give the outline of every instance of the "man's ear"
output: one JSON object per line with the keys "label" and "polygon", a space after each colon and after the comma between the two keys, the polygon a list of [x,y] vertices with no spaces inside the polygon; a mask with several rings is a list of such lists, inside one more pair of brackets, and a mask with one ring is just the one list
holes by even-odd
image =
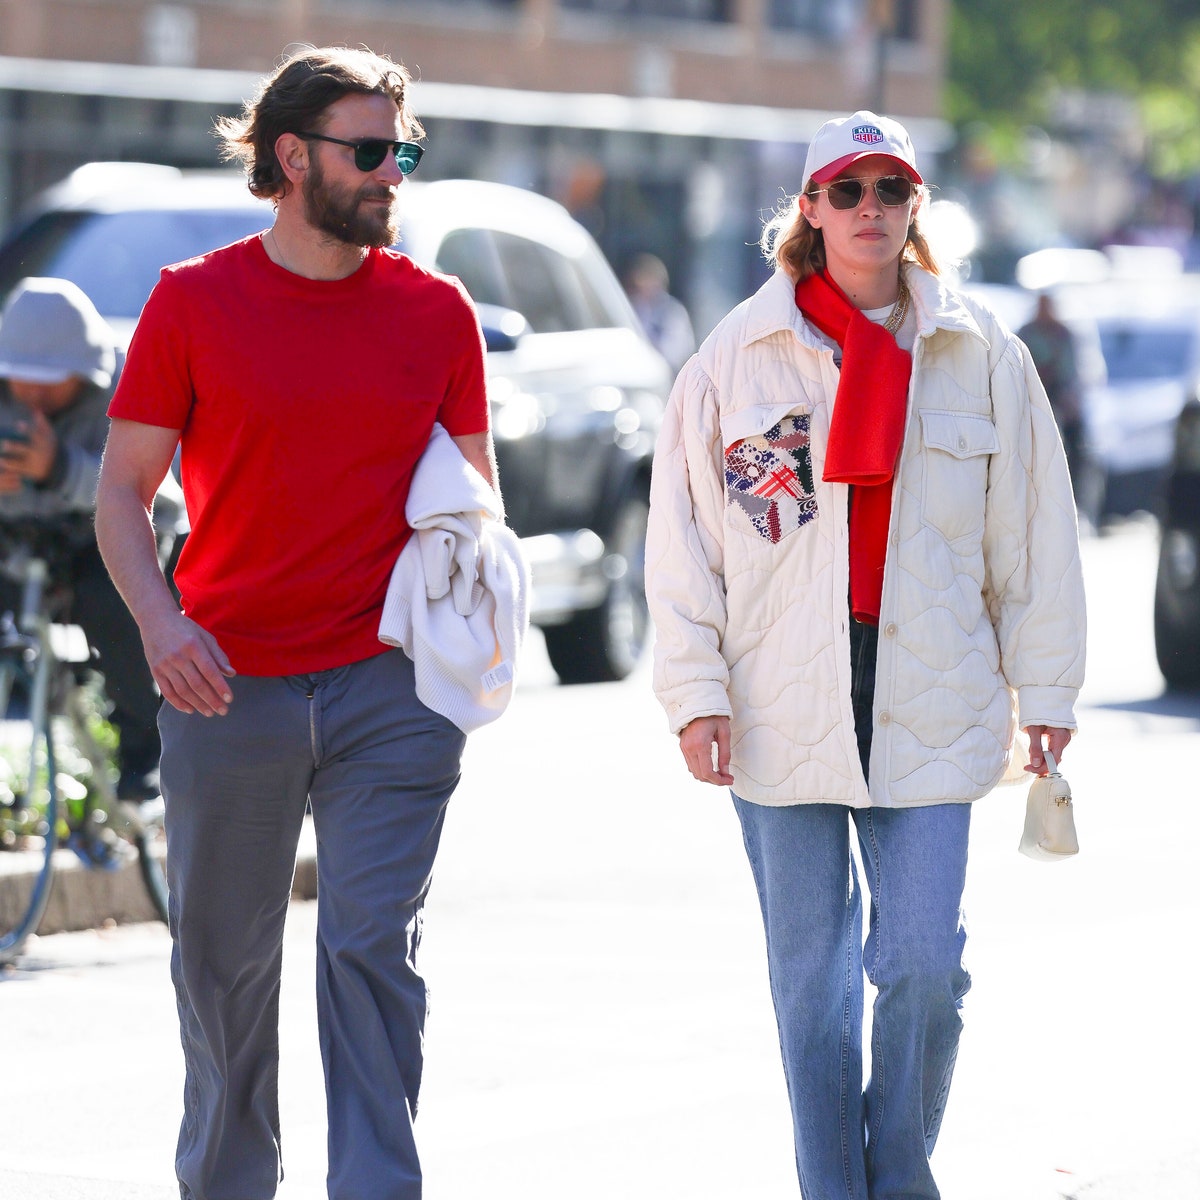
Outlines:
{"label": "man's ear", "polygon": [[309,149],[308,142],[293,133],[289,132],[280,135],[277,139],[274,147],[277,158],[284,174],[291,184],[295,185],[301,182],[307,173]]}

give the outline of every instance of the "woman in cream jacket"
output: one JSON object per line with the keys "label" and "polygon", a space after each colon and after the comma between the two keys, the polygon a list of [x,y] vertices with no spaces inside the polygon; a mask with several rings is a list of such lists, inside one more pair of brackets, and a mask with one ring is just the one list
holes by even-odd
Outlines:
{"label": "woman in cream jacket", "polygon": [[[656,453],[647,554],[648,590],[657,631],[654,684],[693,776],[732,789],[763,912],[772,990],[792,1108],[801,1189],[805,1200],[937,1200],[929,1162],[950,1082],[968,977],[960,962],[965,936],[960,917],[971,805],[1007,775],[1046,772],[1043,744],[1059,758],[1071,736],[1084,659],[1084,608],[1074,505],[1055,421],[1027,351],[989,312],[944,284],[916,220],[925,194],[909,136],[895,121],[864,112],[821,126],[808,149],[803,190],[767,228],[762,241],[776,274],[720,324],[679,375]],[[862,1088],[863,976],[875,984],[871,1080]],[[852,836],[872,895],[866,947]]]}

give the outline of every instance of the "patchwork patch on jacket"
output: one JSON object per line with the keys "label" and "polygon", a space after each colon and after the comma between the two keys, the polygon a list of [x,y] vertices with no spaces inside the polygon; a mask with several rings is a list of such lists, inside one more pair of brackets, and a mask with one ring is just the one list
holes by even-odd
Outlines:
{"label": "patchwork patch on jacket", "polygon": [[747,515],[758,534],[774,544],[814,518],[817,514],[811,455],[808,413],[785,418],[763,434],[740,440],[725,450],[724,465],[727,494]]}

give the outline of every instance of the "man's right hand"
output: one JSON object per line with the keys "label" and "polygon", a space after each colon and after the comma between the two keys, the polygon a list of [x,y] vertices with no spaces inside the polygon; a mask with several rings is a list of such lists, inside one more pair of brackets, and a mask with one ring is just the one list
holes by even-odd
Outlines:
{"label": "man's right hand", "polygon": [[227,680],[235,671],[214,637],[182,613],[163,576],[151,516],[155,496],[169,469],[179,440],[179,431],[115,418],[111,423],[97,493],[96,536],[109,573],[138,624],[148,665],[164,699],[184,714],[225,715],[233,698]]}
{"label": "man's right hand", "polygon": [[175,612],[142,631],[143,645],[150,670],[164,697],[173,707],[186,714],[197,713],[206,717],[226,715],[233,698],[226,680],[236,673],[213,636],[181,613]]}
{"label": "man's right hand", "polygon": [[690,772],[699,781],[721,786],[731,786],[734,781],[729,769],[731,746],[730,719],[725,716],[709,716],[694,719],[680,731],[680,747]]}

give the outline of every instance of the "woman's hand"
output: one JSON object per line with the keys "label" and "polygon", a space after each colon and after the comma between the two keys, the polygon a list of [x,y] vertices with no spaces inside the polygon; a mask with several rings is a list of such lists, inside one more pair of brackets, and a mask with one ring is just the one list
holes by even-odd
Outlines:
{"label": "woman's hand", "polygon": [[1064,728],[1039,725],[1026,727],[1025,731],[1030,740],[1030,762],[1024,769],[1040,777],[1049,774],[1050,769],[1045,757],[1043,745],[1043,737],[1047,743],[1045,747],[1053,756],[1056,763],[1061,763],[1063,751],[1072,738],[1072,731]]}
{"label": "woman's hand", "polygon": [[730,732],[730,719],[725,716],[696,717],[680,731],[680,748],[691,774],[699,781],[726,787],[733,785],[733,778],[729,771],[731,737]]}

